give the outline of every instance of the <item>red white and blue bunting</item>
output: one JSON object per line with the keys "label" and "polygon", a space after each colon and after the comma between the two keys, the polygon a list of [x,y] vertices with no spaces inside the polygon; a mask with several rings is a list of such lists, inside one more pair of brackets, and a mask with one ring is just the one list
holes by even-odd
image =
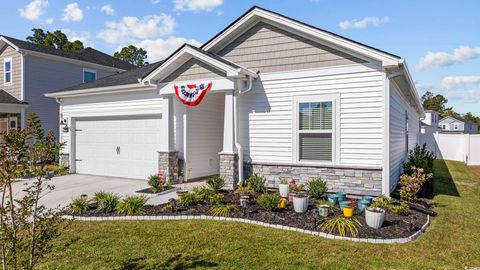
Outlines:
{"label": "red white and blue bunting", "polygon": [[212,87],[212,82],[208,82],[210,83],[190,84],[178,85],[174,85],[175,93],[178,99],[184,104],[190,106],[197,106],[202,100],[206,94]]}

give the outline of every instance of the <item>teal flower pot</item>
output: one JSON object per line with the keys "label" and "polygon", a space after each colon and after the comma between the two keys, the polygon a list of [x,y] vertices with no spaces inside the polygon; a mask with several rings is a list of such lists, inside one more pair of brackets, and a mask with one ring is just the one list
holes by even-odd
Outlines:
{"label": "teal flower pot", "polygon": [[338,196],[334,194],[330,194],[332,195],[328,195],[328,200],[333,204],[337,204],[338,200]]}
{"label": "teal flower pot", "polygon": [[347,201],[340,201],[339,204],[340,207],[343,212],[343,208],[347,206],[351,206],[351,202]]}
{"label": "teal flower pot", "polygon": [[362,200],[367,201],[371,204],[373,200],[373,197],[371,196],[364,196],[363,195]]}
{"label": "teal flower pot", "polygon": [[371,201],[366,200],[362,199],[357,202],[357,212],[359,213],[363,213],[365,209],[366,208],[370,206],[371,202]]}
{"label": "teal flower pot", "polygon": [[338,197],[338,201],[344,201],[346,198],[347,193],[345,192],[337,192],[336,194]]}

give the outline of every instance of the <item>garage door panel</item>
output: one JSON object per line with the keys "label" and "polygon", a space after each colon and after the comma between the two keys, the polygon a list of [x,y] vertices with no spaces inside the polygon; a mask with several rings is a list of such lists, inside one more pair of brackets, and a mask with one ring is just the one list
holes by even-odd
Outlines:
{"label": "garage door panel", "polygon": [[[107,118],[103,119],[97,118],[76,120],[76,160],[77,158],[76,167],[77,173],[133,178],[144,179],[150,175],[156,173],[158,169],[158,155],[160,132],[161,121],[160,116],[150,116],[143,118]],[[117,147],[121,150],[117,154]]]}

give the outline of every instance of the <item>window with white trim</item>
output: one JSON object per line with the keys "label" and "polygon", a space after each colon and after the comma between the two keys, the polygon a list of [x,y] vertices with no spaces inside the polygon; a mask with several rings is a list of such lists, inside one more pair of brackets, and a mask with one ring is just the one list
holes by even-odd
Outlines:
{"label": "window with white trim", "polygon": [[12,85],[12,58],[4,58],[3,64],[4,76],[4,85],[7,86]]}
{"label": "window with white trim", "polygon": [[96,70],[88,69],[83,69],[83,83],[91,82],[92,81],[96,80],[97,76],[97,74]]}
{"label": "window with white trim", "polygon": [[299,101],[297,107],[297,141],[298,157],[299,161],[332,162],[333,162],[334,144],[333,142],[334,138],[334,115],[333,100],[323,101],[313,101],[316,99],[312,99],[312,101]]}

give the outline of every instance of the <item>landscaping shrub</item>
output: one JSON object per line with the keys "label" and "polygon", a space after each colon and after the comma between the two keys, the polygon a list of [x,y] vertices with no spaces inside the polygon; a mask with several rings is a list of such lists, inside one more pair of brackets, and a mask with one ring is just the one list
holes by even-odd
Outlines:
{"label": "landscaping shrub", "polygon": [[124,215],[125,215],[143,214],[144,207],[147,201],[147,197],[143,195],[135,195],[131,196],[128,196],[119,202],[116,208],[119,214]]}
{"label": "landscaping shrub", "polygon": [[224,203],[225,198],[223,194],[219,193],[217,193],[210,196],[209,200],[210,204],[218,204],[216,205]]}
{"label": "landscaping shrub", "polygon": [[267,190],[266,182],[265,178],[262,177],[257,175],[258,174],[252,174],[254,175],[250,175],[246,181],[246,185],[252,190],[255,192],[260,193],[265,193]]}
{"label": "landscaping shrub", "polygon": [[219,176],[215,176],[208,178],[208,180],[206,182],[208,186],[216,192],[220,190],[220,189],[224,187],[225,183],[223,179]]}
{"label": "landscaping shrub", "polygon": [[119,196],[113,193],[110,193],[101,191],[95,193],[92,202],[96,205],[96,209],[100,211],[114,211],[117,205],[120,200]]}
{"label": "landscaping shrub", "polygon": [[372,207],[376,208],[380,208],[384,209],[388,208],[389,205],[393,203],[393,200],[389,198],[384,195],[380,195],[376,200],[374,200],[371,206]]}
{"label": "landscaping shrub", "polygon": [[89,210],[89,204],[87,199],[86,198],[78,197],[73,199],[70,205],[70,213],[73,214],[81,214]]}
{"label": "landscaping shrub", "polygon": [[358,229],[362,226],[360,222],[354,217],[348,218],[341,216],[337,216],[332,218],[324,218],[320,227],[323,232],[331,233],[337,231],[343,238],[347,233],[355,237],[358,233]]}
{"label": "landscaping shrub", "polygon": [[201,186],[199,187],[195,187],[193,190],[194,193],[196,197],[196,200],[199,201],[203,200],[208,199],[215,194],[215,190],[214,190],[209,186]]}
{"label": "landscaping shrub", "polygon": [[185,206],[189,206],[194,205],[197,201],[197,197],[195,193],[191,192],[187,192],[180,195],[178,201],[179,204]]}
{"label": "landscaping shrub", "polygon": [[402,202],[398,205],[392,205],[388,206],[388,209],[392,212],[399,215],[405,216],[409,214],[409,205],[404,202]]}
{"label": "landscaping shrub", "polygon": [[218,216],[229,217],[232,211],[236,208],[235,205],[231,204],[225,204],[227,205],[222,204],[213,206],[212,207],[209,212],[210,214],[214,216]]}
{"label": "landscaping shrub", "polygon": [[245,186],[239,186],[235,191],[236,194],[251,194],[252,192],[253,191],[249,188],[251,187]]}
{"label": "landscaping shrub", "polygon": [[399,181],[400,189],[400,199],[406,201],[410,201],[414,199],[420,189],[425,183],[430,181],[433,176],[433,173],[425,174],[424,168],[413,168],[413,172],[410,174],[403,174],[400,178],[400,183]]}
{"label": "landscaping shrub", "polygon": [[403,166],[404,174],[412,175],[416,168],[423,168],[425,173],[425,174],[429,174],[433,172],[433,163],[436,158],[434,154],[426,149],[426,144],[421,145],[423,146],[417,145],[413,148],[415,149],[410,150],[408,160]]}
{"label": "landscaping shrub", "polygon": [[266,210],[271,212],[275,211],[279,209],[279,204],[281,197],[279,193],[271,193],[273,194],[264,193],[257,198],[257,203],[261,206]]}
{"label": "landscaping shrub", "polygon": [[159,175],[152,175],[148,177],[148,185],[149,185],[152,192],[158,192],[163,191],[163,183]]}
{"label": "landscaping shrub", "polygon": [[317,179],[313,179],[308,182],[307,183],[308,194],[312,197],[315,198],[320,199],[328,190],[326,181],[324,181],[320,178],[315,178]]}

